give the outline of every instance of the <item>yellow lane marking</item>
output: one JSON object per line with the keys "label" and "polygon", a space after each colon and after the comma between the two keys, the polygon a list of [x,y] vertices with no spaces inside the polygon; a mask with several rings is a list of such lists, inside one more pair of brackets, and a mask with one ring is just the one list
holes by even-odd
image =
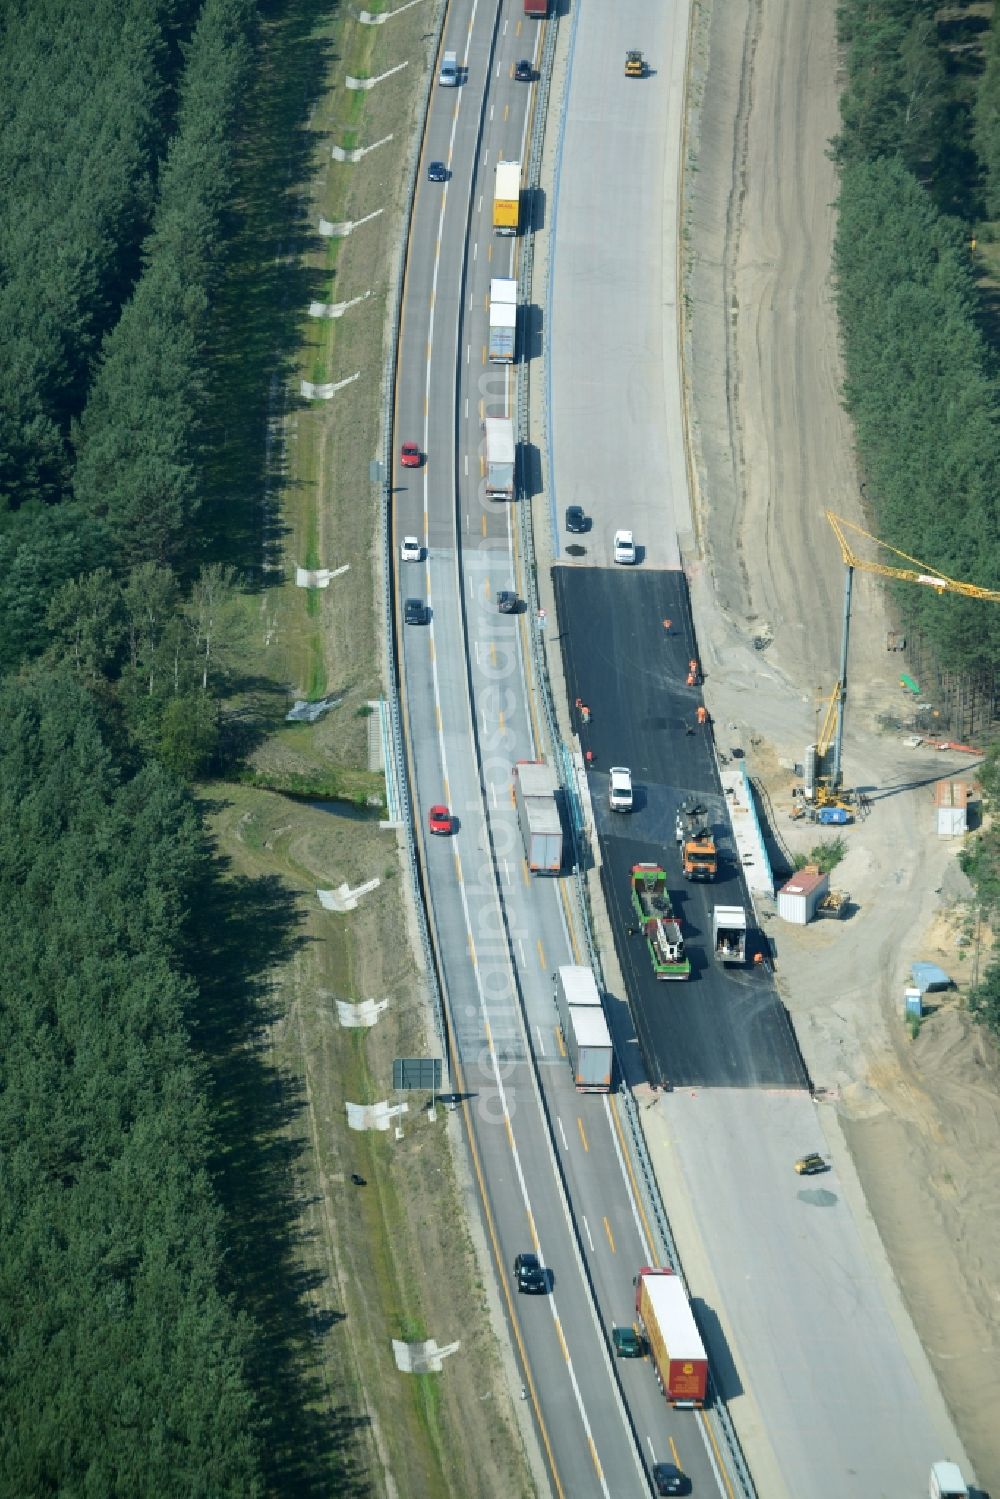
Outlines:
{"label": "yellow lane marking", "polygon": [[[467,939],[471,962],[475,967],[476,959],[475,942],[471,933],[468,933]],[[486,1024],[487,1039],[489,1035],[488,1021]]]}
{"label": "yellow lane marking", "polygon": [[429,641],[430,654],[432,663],[436,660],[436,656],[434,643],[433,638]]}
{"label": "yellow lane marking", "polygon": [[616,1102],[612,1097],[611,1104],[611,1114],[614,1128],[618,1136],[621,1155],[626,1167],[633,1192],[633,1197],[643,1223],[644,1230],[648,1244],[654,1244],[656,1239],[644,1209],[641,1192],[635,1175],[616,1106]]}
{"label": "yellow lane marking", "polygon": [[599,1480],[603,1480],[603,1471],[598,1456],[595,1443],[593,1437],[588,1432],[588,1444],[593,1463]]}
{"label": "yellow lane marking", "polygon": [[603,1221],[604,1227],[608,1238],[612,1253],[616,1253],[616,1247],[612,1231],[607,1216],[604,1216]]}
{"label": "yellow lane marking", "polygon": [[570,1359],[568,1348],[561,1326],[561,1321],[557,1318],[555,1324],[557,1333],[565,1361],[568,1363]]}
{"label": "yellow lane marking", "polygon": [[523,879],[526,886],[530,886],[531,882],[530,870],[529,869],[526,861],[522,863],[522,869]]}
{"label": "yellow lane marking", "polygon": [[447,777],[444,778],[444,795],[446,803],[450,803],[450,785]]}
{"label": "yellow lane marking", "polygon": [[435,704],[436,725],[439,735],[443,729],[443,721],[440,706]]}
{"label": "yellow lane marking", "polygon": [[536,943],[540,964],[544,972],[547,968],[546,957],[544,948],[540,937],[536,942]]}
{"label": "yellow lane marking", "polygon": [[711,1424],[703,1410],[699,1410],[698,1414],[701,1420],[704,1430],[708,1435],[715,1453],[718,1469],[724,1480],[727,1492],[731,1499],[735,1499],[735,1490],[729,1472],[728,1467],[723,1458]]}
{"label": "yellow lane marking", "polygon": [[586,1135],[582,1119],[579,1115],[577,1118],[578,1129],[585,1152],[589,1153],[589,1144]]}
{"label": "yellow lane marking", "polygon": [[682,1469],[683,1466],[680,1460],[677,1448],[673,1437],[671,1436],[668,1438],[674,1465]]}
{"label": "yellow lane marking", "polygon": [[481,519],[481,526],[482,534],[485,538],[487,534],[487,514],[484,512]]}
{"label": "yellow lane marking", "polygon": [[487,346],[483,346],[482,351],[482,363],[484,367],[487,361]]}
{"label": "yellow lane marking", "polygon": [[496,647],[495,642],[490,642],[490,661],[492,666],[496,668],[497,662]]}
{"label": "yellow lane marking", "polygon": [[505,731],[505,717],[503,712],[501,711],[498,716],[498,722],[501,732]]}
{"label": "yellow lane marking", "polygon": [[533,1246],[536,1251],[540,1250],[540,1245],[533,1215],[529,1212],[528,1217],[530,1238]]}
{"label": "yellow lane marking", "polygon": [[464,877],[459,856],[456,849],[453,854],[455,869],[456,879],[459,885],[464,884]]}
{"label": "yellow lane marking", "polygon": [[565,1046],[562,1034],[561,1027],[555,1027],[554,1031],[557,1047],[560,1057],[565,1058],[566,1054]]}

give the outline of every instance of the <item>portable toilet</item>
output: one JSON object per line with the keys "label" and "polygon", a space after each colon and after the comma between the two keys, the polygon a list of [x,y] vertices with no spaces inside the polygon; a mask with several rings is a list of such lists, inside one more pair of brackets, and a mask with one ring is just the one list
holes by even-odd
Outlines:
{"label": "portable toilet", "polygon": [[829,886],[829,874],[821,874],[815,866],[807,866],[795,874],[778,892],[777,905],[779,917],[792,924],[804,925],[813,919],[820,901],[827,895]]}

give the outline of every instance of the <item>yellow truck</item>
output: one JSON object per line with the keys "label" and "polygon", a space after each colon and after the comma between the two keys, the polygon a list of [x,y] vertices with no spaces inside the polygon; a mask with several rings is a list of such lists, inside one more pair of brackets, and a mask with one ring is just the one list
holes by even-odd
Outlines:
{"label": "yellow truck", "polygon": [[520,207],[521,163],[514,161],[501,161],[496,166],[493,211],[493,226],[495,234],[509,236],[516,235],[519,229]]}
{"label": "yellow truck", "polygon": [[638,50],[630,50],[626,52],[625,73],[626,77],[635,77],[642,78],[645,73],[645,65],[642,52]]}

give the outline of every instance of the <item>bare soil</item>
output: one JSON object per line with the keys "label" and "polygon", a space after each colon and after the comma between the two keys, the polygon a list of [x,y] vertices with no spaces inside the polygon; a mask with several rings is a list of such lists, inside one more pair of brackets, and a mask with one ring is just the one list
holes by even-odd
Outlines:
{"label": "bare soil", "polygon": [[[818,716],[838,673],[844,574],[826,507],[864,525],[851,430],[840,404],[841,369],[831,279],[837,181],[827,148],[839,125],[835,8],[803,0],[728,0],[701,10],[696,29],[692,158],[686,201],[689,246],[716,245],[721,253],[687,252],[687,370],[702,558],[689,567],[710,708],[721,747],[739,745],[770,793],[778,829],[792,854],[809,852],[825,831],[786,819],[793,765],[817,736]],[[842,831],[848,851],[831,882],[852,896],[851,919],[794,929],[762,914],[777,951],[777,975],[815,1085],[827,1088],[901,1292],[982,1486],[1000,1490],[1000,1178],[1000,1068],[996,1048],[970,1020],[962,998],[986,952],[956,856],[962,842],[937,837],[931,794],[935,778],[969,771],[969,761],[907,744],[904,734],[879,731],[879,715],[902,712],[898,675],[906,659],[885,649],[892,622],[876,580],[857,574],[852,619],[845,778],[875,798],[870,817]],[[902,1017],[902,991],[913,959],[937,960],[959,985],[935,1004],[913,1039]],[[773,639],[762,652],[752,649],[754,635]]]}

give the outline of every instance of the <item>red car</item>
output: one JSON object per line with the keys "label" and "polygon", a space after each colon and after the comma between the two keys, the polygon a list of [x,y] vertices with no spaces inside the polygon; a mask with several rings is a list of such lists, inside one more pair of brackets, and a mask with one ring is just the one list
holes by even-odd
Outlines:
{"label": "red car", "polygon": [[400,462],[403,467],[412,468],[419,467],[421,462],[421,455],[420,450],[417,444],[412,442],[404,442],[401,447]]}
{"label": "red car", "polygon": [[449,809],[443,805],[434,805],[429,812],[429,829],[432,834],[449,835],[452,831],[452,819]]}

